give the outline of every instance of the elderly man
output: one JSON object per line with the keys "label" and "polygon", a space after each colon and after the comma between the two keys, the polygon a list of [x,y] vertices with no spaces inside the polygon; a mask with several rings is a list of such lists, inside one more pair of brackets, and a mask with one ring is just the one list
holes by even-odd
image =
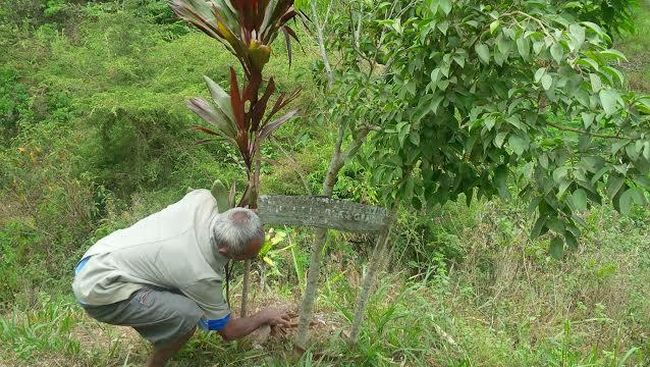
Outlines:
{"label": "elderly man", "polygon": [[224,301],[222,290],[224,266],[228,260],[242,260],[256,257],[264,241],[264,233],[259,219],[253,211],[239,207],[219,214],[216,201],[208,190],[193,190],[178,202],[139,221],[130,227],[119,230],[101,239],[86,252],[76,267],[73,288],[77,300],[90,316],[104,323],[131,326],[143,337],[153,344],[153,351],[146,366],[163,366],[192,337],[197,325],[205,329],[216,331],[226,340],[238,339],[265,325],[287,324],[289,315],[278,310],[268,308],[250,317],[232,318],[230,309]]}

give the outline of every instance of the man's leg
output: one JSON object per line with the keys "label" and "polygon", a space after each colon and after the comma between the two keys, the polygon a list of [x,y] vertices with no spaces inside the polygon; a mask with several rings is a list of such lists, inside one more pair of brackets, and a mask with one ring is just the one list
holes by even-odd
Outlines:
{"label": "man's leg", "polygon": [[185,335],[170,343],[164,346],[159,347],[155,347],[152,354],[147,362],[147,367],[161,367],[165,366],[169,359],[175,355],[186,343],[191,337],[195,331],[196,327],[191,330]]}
{"label": "man's leg", "polygon": [[194,333],[197,324],[203,313],[195,302],[176,292],[166,290],[145,288],[136,292],[127,300],[110,305],[102,306],[84,306],[88,314],[99,321],[116,325],[131,326],[143,337],[154,345],[153,352],[148,361],[146,366],[165,366],[168,360],[176,354]]}

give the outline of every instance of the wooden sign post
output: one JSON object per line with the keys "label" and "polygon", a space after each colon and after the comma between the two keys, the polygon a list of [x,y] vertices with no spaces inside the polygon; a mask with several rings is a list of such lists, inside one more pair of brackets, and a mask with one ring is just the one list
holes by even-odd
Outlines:
{"label": "wooden sign post", "polygon": [[[379,233],[374,251],[369,272],[364,279],[364,285],[360,294],[359,306],[356,312],[351,335],[357,336],[371,283],[375,270],[379,261],[376,257],[382,253],[387,241],[391,218],[385,208],[375,207],[347,201],[337,200],[325,197],[303,196],[261,196],[258,200],[257,212],[263,224],[298,226],[309,226],[327,229],[356,232],[370,232]],[[315,251],[313,246],[310,266],[295,343],[296,347],[300,350],[304,350],[308,335],[309,324],[311,320],[320,266],[320,251]],[[318,248],[322,248],[322,239]]]}
{"label": "wooden sign post", "polygon": [[261,196],[258,201],[258,214],[263,224],[268,224],[298,226],[308,226],[333,229],[352,232],[379,232],[388,224],[388,211],[384,208],[365,205],[357,203],[323,197],[305,196]]}

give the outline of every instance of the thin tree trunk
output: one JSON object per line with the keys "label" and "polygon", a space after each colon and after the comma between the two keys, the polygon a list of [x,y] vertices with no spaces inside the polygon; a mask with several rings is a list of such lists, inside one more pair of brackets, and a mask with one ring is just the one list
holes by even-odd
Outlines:
{"label": "thin tree trunk", "polygon": [[[248,207],[252,209],[256,209],[257,205],[259,182],[261,159],[259,152],[254,156],[254,165],[250,176],[249,177],[249,188]],[[244,264],[243,282],[241,304],[240,316],[243,317],[247,316],[248,308],[248,302],[250,287],[251,260],[247,259]]]}
{"label": "thin tree trunk", "polygon": [[[323,247],[327,240],[328,229],[316,228],[315,237],[311,249],[310,263],[307,278],[300,314],[298,328],[294,342],[299,347],[305,349],[309,335],[309,326],[313,315],[313,311],[319,280]],[[329,197],[331,196],[338,177],[338,174],[345,163],[358,152],[370,130],[362,130],[357,137],[350,145],[344,154],[341,149],[345,136],[345,125],[340,123],[334,152],[323,183],[323,195]],[[332,88],[334,79],[324,42],[323,31],[333,3],[330,1],[325,19],[321,23],[319,19],[315,0],[310,1],[313,20],[317,31],[317,40],[321,57],[323,61],[328,82],[328,90]]]}
{"label": "thin tree trunk", "polygon": [[245,260],[244,264],[243,277],[242,295],[241,302],[240,317],[247,317],[248,307],[248,298],[250,287],[251,260]]}
{"label": "thin tree trunk", "polygon": [[311,248],[311,254],[307,280],[299,317],[299,321],[297,333],[294,341],[296,345],[305,350],[309,335],[309,327],[313,314],[314,303],[318,286],[318,282],[320,274],[320,268],[323,246],[327,238],[327,229],[317,228],[315,232],[315,238]]}
{"label": "thin tree trunk", "polygon": [[[313,315],[314,304],[318,287],[318,283],[321,267],[321,260],[323,247],[327,239],[327,229],[316,228],[315,233],[315,238],[311,248],[311,254],[307,282],[300,313],[298,329],[295,339],[295,344],[299,347],[305,349],[308,339],[309,325]],[[370,130],[366,129],[361,131],[345,152],[340,151],[345,135],[345,127],[340,124],[336,145],[323,185],[323,195],[329,197],[331,196],[340,171],[344,164],[358,152]]]}
{"label": "thin tree trunk", "polygon": [[[299,347],[305,349],[308,338],[309,325],[313,315],[313,308],[317,290],[320,271],[321,260],[323,247],[327,239],[327,229],[321,228],[315,229],[315,237],[311,249],[310,263],[308,271],[308,275],[302,302],[297,333],[295,339],[295,344]],[[323,184],[323,195],[327,196],[331,196],[339,172],[343,164],[341,160],[341,147],[345,133],[344,127],[340,126],[334,152]]]}
{"label": "thin tree trunk", "polygon": [[369,262],[368,269],[362,283],[362,287],[359,294],[351,331],[350,338],[351,343],[356,343],[360,332],[366,306],[376,279],[377,274],[381,269],[384,263],[383,259],[387,254],[388,251],[386,251],[394,219],[399,205],[395,204],[390,214],[391,218],[385,228],[380,233],[377,239],[376,244]]}

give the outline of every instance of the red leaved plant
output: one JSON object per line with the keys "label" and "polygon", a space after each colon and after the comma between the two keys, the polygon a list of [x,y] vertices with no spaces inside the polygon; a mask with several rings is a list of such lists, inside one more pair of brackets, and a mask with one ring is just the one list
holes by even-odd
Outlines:
{"label": "red leaved plant", "polygon": [[[260,150],[261,143],[275,130],[296,115],[297,111],[291,111],[278,118],[274,119],[278,112],[298,96],[299,89],[290,94],[280,93],[269,112],[266,108],[276,89],[272,76],[265,84],[262,76],[263,68],[268,62],[272,53],[271,45],[281,30],[284,34],[290,63],[291,63],[291,38],[298,40],[296,34],[286,23],[300,15],[294,8],[294,0],[170,0],[170,6],[179,17],[193,24],[209,36],[221,42],[241,63],[244,73],[245,79],[241,88],[234,68],[230,67],[230,88],[229,93],[208,77],[204,76],[213,101],[209,102],[200,98],[192,98],[187,104],[190,109],[213,126],[215,130],[200,126],[195,129],[213,136],[223,136],[236,145],[246,166],[248,181],[248,185],[239,202],[239,206],[257,207],[257,198],[259,182]],[[246,316],[250,265],[248,260],[245,266],[241,310],[241,315]],[[264,93],[260,95],[264,83]]]}
{"label": "red leaved plant", "polygon": [[[241,88],[234,68],[230,67],[230,88],[229,93],[208,77],[204,77],[214,102],[209,102],[201,98],[193,98],[188,101],[188,107],[206,121],[214,126],[217,131],[200,126],[196,129],[211,135],[225,137],[236,145],[246,165],[250,181],[255,156],[259,151],[262,141],[284,123],[296,116],[297,111],[291,111],[274,120],[277,113],[298,96],[299,89],[290,94],[280,93],[270,111],[266,112],[269,102],[276,89],[272,76],[267,82],[263,94],[261,93],[263,81],[262,73],[271,56],[271,45],[281,30],[284,33],[290,60],[291,54],[290,38],[297,40],[296,33],[286,24],[300,14],[294,8],[294,0],[172,0],[169,5],[179,17],[193,24],[209,36],[221,42],[240,62],[244,71],[245,80]],[[256,204],[250,201],[251,207]]]}

